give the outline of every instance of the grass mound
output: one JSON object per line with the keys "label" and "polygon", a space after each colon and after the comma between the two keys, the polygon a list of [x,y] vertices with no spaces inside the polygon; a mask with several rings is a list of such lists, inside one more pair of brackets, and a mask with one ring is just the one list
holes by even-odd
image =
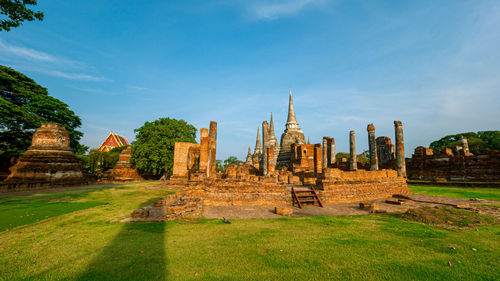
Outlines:
{"label": "grass mound", "polygon": [[434,207],[422,207],[408,210],[406,213],[400,215],[400,218],[405,220],[418,222],[430,225],[434,225],[449,228],[461,228],[466,229],[486,225],[491,225],[495,223],[495,219],[489,216],[476,213],[471,211],[458,209],[444,206],[438,206]]}

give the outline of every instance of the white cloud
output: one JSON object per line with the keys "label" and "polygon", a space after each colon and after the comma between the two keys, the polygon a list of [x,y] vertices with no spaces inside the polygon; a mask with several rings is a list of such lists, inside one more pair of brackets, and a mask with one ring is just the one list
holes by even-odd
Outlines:
{"label": "white cloud", "polygon": [[0,62],[8,65],[18,70],[25,71],[31,71],[48,75],[72,80],[91,81],[112,81],[103,77],[82,73],[78,73],[83,69],[88,69],[89,67],[84,63],[53,55],[43,52],[21,46],[10,44],[0,39]]}
{"label": "white cloud", "polygon": [[1,39],[0,41],[0,53],[2,54],[20,57],[34,60],[50,62],[56,62],[57,58],[49,54],[42,52],[37,51],[32,49],[19,46],[16,46],[4,43]]}
{"label": "white cloud", "polygon": [[86,74],[78,73],[65,72],[56,70],[45,70],[43,71],[38,71],[40,72],[57,77],[65,78],[68,79],[73,80],[94,81],[107,81],[109,80],[103,77],[99,77]]}
{"label": "white cloud", "polygon": [[248,4],[248,11],[254,18],[268,20],[275,19],[282,16],[287,16],[299,13],[302,10],[308,7],[314,6],[318,6],[330,1],[328,0],[269,0],[267,1],[254,1],[250,4]]}

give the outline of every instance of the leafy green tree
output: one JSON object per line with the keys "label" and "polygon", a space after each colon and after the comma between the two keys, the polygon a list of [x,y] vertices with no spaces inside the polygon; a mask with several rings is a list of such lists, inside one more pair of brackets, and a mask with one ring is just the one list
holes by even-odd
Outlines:
{"label": "leafy green tree", "polygon": [[463,133],[454,135],[449,135],[442,138],[436,141],[432,141],[429,147],[433,149],[438,150],[445,148],[452,148],[458,145],[459,146],[461,145],[460,138],[462,135],[468,139],[469,148],[472,153],[477,154],[489,151],[500,151],[500,131],[480,131],[476,133],[472,132]]}
{"label": "leafy green tree", "polygon": [[477,134],[480,139],[483,140],[488,150],[493,151],[500,151],[500,131],[479,131]]}
{"label": "leafy green tree", "polygon": [[216,171],[218,172],[222,172],[224,171],[224,167],[222,163],[222,160],[216,160],[215,167]]}
{"label": "leafy green tree", "polygon": [[[103,152],[96,150],[91,150],[88,156],[88,170],[94,171],[97,169],[101,169],[104,171],[114,168],[119,158],[121,151],[128,147],[126,146],[122,146],[120,147],[116,147],[107,152]],[[83,157],[77,157],[84,161]]]}
{"label": "leafy green tree", "polygon": [[23,21],[33,21],[37,19],[41,21],[44,17],[44,13],[40,11],[34,11],[29,9],[26,5],[37,5],[37,0],[0,0],[0,14],[5,15],[4,19],[0,20],[0,30],[10,31],[11,27],[17,27],[22,24]]}
{"label": "leafy green tree", "polygon": [[70,145],[74,152],[78,154],[83,154],[89,148],[80,144],[79,141],[83,133],[75,129],[81,126],[81,119],[61,101],[53,97],[49,96],[47,89],[42,87],[30,78],[8,67],[0,65],[0,154],[4,153],[15,156],[19,156],[29,147],[34,129],[40,127],[42,122],[56,122],[65,126],[69,133],[70,137]]}
{"label": "leafy green tree", "polygon": [[[356,160],[357,158],[357,162],[364,163],[370,162],[369,161],[369,153],[368,151],[364,151],[363,153],[357,155]],[[337,152],[335,156],[336,162],[342,162],[342,158],[346,158],[349,162],[350,157],[350,153],[342,152]]]}
{"label": "leafy green tree", "polygon": [[226,160],[223,161],[223,169],[225,170],[226,167],[230,164],[237,164],[235,165],[242,163],[244,163],[236,158],[238,157],[233,156],[229,156]]}
{"label": "leafy green tree", "polygon": [[147,122],[141,127],[134,130],[136,139],[132,144],[131,164],[141,171],[148,172],[155,175],[170,174],[172,173],[175,142],[187,142],[196,143],[195,139],[196,135],[196,128],[185,121],[168,118],[161,118],[152,122]]}

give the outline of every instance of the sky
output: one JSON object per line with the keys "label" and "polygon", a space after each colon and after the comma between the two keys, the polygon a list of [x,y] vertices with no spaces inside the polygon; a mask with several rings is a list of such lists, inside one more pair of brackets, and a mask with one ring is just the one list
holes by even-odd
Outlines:
{"label": "sky", "polygon": [[402,120],[407,158],[417,146],[424,145],[447,135],[473,131],[500,130],[500,1],[475,0],[469,1],[431,1],[253,0],[199,0],[165,1],[89,0],[83,1],[39,0],[35,9],[46,13],[43,21],[29,22],[8,32],[0,31],[0,63],[20,71],[48,89],[50,94],[66,103],[82,120],[83,144],[96,149],[112,131],[133,141],[135,129],[150,121],[163,117],[183,119],[198,129],[209,126],[210,121],[218,122],[217,160],[233,155],[244,160],[249,146],[254,147],[258,127],[273,114],[276,134],[279,139],[285,128],[288,105],[288,92],[292,89],[298,124],[312,143],[320,143],[323,136],[335,137],[337,151],[349,152],[349,131],[355,129],[358,153],[368,148],[367,124],[374,123],[377,136],[388,136],[394,139],[394,120]]}

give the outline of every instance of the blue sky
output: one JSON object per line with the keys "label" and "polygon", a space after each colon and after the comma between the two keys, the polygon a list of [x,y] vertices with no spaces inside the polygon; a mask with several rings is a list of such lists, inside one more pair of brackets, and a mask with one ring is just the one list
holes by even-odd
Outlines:
{"label": "blue sky", "polygon": [[85,1],[39,0],[37,8],[45,12],[45,21],[26,23],[22,26],[0,34],[0,62],[26,74],[48,89],[50,94],[63,101],[82,118],[83,143],[96,148],[111,130],[133,141],[135,129],[145,122],[164,117],[184,119],[198,128],[207,127],[211,119],[219,123],[217,159],[224,159],[231,155],[244,159],[249,145],[254,146],[257,127],[273,113],[278,139],[285,127],[289,87],[293,92],[295,109],[300,126],[312,143],[320,142],[323,135],[335,137],[338,151],[348,151],[349,130],[356,130],[358,152],[368,148],[366,124],[374,122],[377,136],[394,136],[393,120],[403,121],[407,156],[411,155],[415,147],[457,132],[500,129],[500,1],[400,1],[280,0],[148,1]]}

